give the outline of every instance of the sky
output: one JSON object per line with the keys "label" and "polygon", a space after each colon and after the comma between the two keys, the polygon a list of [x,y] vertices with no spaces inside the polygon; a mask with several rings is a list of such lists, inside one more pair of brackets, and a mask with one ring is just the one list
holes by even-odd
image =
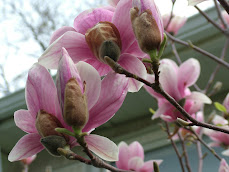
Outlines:
{"label": "sky", "polygon": [[[18,28],[17,17],[9,17],[0,22],[0,33],[4,33],[0,35],[0,64],[4,64],[4,66],[6,77],[9,82],[13,82],[12,81],[16,75],[22,72],[26,72],[33,64],[37,62],[37,60],[42,53],[41,49],[38,45],[32,38],[27,39],[26,41],[22,41],[22,36],[20,32],[17,28]],[[197,13],[197,10],[193,7],[188,5],[187,0],[177,0],[176,4],[174,8],[174,14],[188,17],[193,15]],[[170,12],[171,8],[171,0],[155,0],[162,15]],[[26,76],[24,79],[17,83],[17,85],[11,85],[10,89],[13,92],[25,86],[25,82]],[[61,9],[66,15],[70,10],[72,5],[71,0],[68,0],[62,7],[61,5]],[[200,4],[199,6],[201,9],[205,9],[213,5],[213,1],[207,1]],[[79,0],[74,3],[75,6],[80,6],[84,11],[88,8],[86,4],[82,4],[83,0]],[[87,3],[92,3],[96,2],[96,0],[88,0]],[[28,5],[22,8],[30,10]],[[0,1],[0,6],[3,5],[3,1]],[[103,0],[104,4],[107,4],[106,0]],[[0,97],[3,96],[0,89]],[[73,22],[74,18],[68,19]],[[2,81],[0,78],[0,84]]]}

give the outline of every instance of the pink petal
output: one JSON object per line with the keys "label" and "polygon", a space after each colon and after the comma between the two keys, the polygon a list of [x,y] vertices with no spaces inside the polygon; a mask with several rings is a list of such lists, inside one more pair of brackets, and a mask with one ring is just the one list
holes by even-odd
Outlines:
{"label": "pink petal", "polygon": [[[226,159],[222,159],[220,163],[220,166],[218,172],[228,172],[229,171],[229,167],[226,161],[224,160]],[[225,152],[225,151],[224,150],[224,152]]]}
{"label": "pink petal", "polygon": [[75,78],[80,86],[81,88],[82,94],[83,92],[83,83],[80,78],[78,71],[74,63],[66,50],[67,49],[62,48],[62,57],[59,62],[57,74],[56,81],[57,91],[60,104],[62,110],[62,112],[64,107],[65,87],[67,83],[71,78]]}
{"label": "pink petal", "polygon": [[[177,119],[177,116],[174,116],[174,113],[171,111],[170,110],[174,109],[173,108],[173,106],[168,102],[163,103],[160,107],[159,105],[159,107],[152,117],[152,120],[159,117],[166,121],[171,122]],[[169,111],[171,112],[168,114],[165,113],[168,111]]]}
{"label": "pink petal", "polygon": [[118,148],[116,144],[110,140],[108,138],[97,135],[91,134],[87,136],[85,136],[85,139],[88,145],[89,149],[101,158],[107,161],[117,161],[118,159]]}
{"label": "pink petal", "polygon": [[72,27],[64,26],[63,27],[57,30],[53,33],[51,37],[49,45],[50,44],[51,44],[57,39],[62,36],[65,32],[70,31],[74,31],[76,30]]}
{"label": "pink petal", "polygon": [[177,74],[173,66],[170,65],[165,63],[166,64],[161,64],[159,69],[160,73],[160,76],[159,80],[163,89],[171,96],[176,100],[180,100],[181,98],[180,92],[179,91],[177,87]]}
{"label": "pink petal", "polygon": [[212,121],[214,125],[219,125],[217,124],[226,125],[228,124],[228,121],[224,118],[218,115],[215,115]]}
{"label": "pink petal", "polygon": [[95,58],[88,46],[85,40],[85,36],[83,34],[71,31],[69,31],[65,33],[49,46],[46,50],[38,60],[39,63],[47,68],[51,69],[55,69],[58,67],[58,63],[60,59],[62,56],[62,47],[64,47],[68,52],[74,63],[84,60],[88,58]]}
{"label": "pink petal", "polygon": [[129,153],[129,148],[127,144],[125,142],[121,142],[121,144],[120,142],[118,146],[119,150],[119,158],[117,162],[116,161],[116,166],[120,169],[128,170]]}
{"label": "pink petal", "polygon": [[89,112],[89,118],[88,122],[84,128],[83,131],[90,131],[90,130],[99,126],[106,122],[111,118],[112,118],[114,114],[118,111],[122,104],[126,96],[128,87],[128,82],[125,76],[113,73],[109,73],[102,81],[101,90],[100,96],[97,102],[94,106]]}
{"label": "pink petal", "polygon": [[229,149],[228,149],[224,151],[221,153],[225,156],[229,156]]}
{"label": "pink petal", "polygon": [[[133,31],[131,22],[130,17],[130,10],[132,7],[132,1],[128,0],[121,0],[117,5],[112,21],[115,25],[119,31],[122,43],[122,53],[127,52],[129,47],[132,45],[135,40],[134,32]],[[126,10],[123,10],[124,9]]]}
{"label": "pink petal", "polygon": [[228,114],[229,112],[229,92],[224,100],[223,104],[227,110]]}
{"label": "pink petal", "polygon": [[113,6],[116,7],[120,0],[108,0],[108,3]]}
{"label": "pink petal", "polygon": [[40,138],[41,138],[39,134],[35,133],[31,134],[28,134],[22,137],[17,143],[11,151],[8,157],[8,160],[12,162],[15,161],[27,158],[38,153],[39,152],[44,148],[42,144],[40,142]]}
{"label": "pink petal", "polygon": [[139,157],[135,157],[131,158],[128,162],[128,169],[131,170],[135,171],[139,171],[139,170],[144,164],[143,160]]}
{"label": "pink petal", "polygon": [[139,142],[136,141],[132,143],[129,145],[129,156],[130,154],[129,158],[136,157],[134,156],[140,157],[143,161],[144,159],[144,150],[142,146]]}
{"label": "pink petal", "polygon": [[153,172],[154,168],[154,167],[153,163],[156,162],[159,166],[161,164],[163,160],[150,160],[146,162],[145,162],[143,166],[139,169],[139,172]]}
{"label": "pink petal", "polygon": [[137,40],[135,40],[132,44],[127,50],[125,53],[127,53],[139,58],[145,58],[146,54],[142,51],[141,50],[139,47]]}
{"label": "pink petal", "polygon": [[199,92],[195,92],[195,91],[190,94],[192,95],[186,96],[187,101],[188,100],[189,100],[193,101],[193,104],[189,110],[189,112],[190,114],[195,113],[198,111],[199,111],[199,110],[203,104],[210,104],[212,103],[211,99],[206,96],[205,94]]}
{"label": "pink petal", "polygon": [[[118,62],[120,65],[128,71],[144,79],[146,79],[147,75],[146,69],[144,65],[139,59],[135,57],[130,54],[123,54],[120,56],[120,60]],[[128,91],[131,92],[136,92],[140,90],[140,89],[143,85],[144,84],[140,82],[135,80],[136,79],[129,78],[128,81],[129,79]]]}
{"label": "pink petal", "polygon": [[36,116],[29,114],[31,113],[27,110],[19,110],[14,113],[14,119],[16,126],[20,128],[22,130],[28,133],[37,133],[37,130],[35,126]]}
{"label": "pink petal", "polygon": [[[181,93],[183,93],[185,89],[190,86],[194,84],[197,80],[200,74],[200,65],[198,61],[196,59],[190,58],[180,65],[179,70],[177,74],[178,74],[178,87]],[[183,94],[181,95],[184,96]]]}
{"label": "pink petal", "polygon": [[102,21],[106,21],[111,22],[112,20],[113,12],[111,10],[100,8],[95,8],[97,9],[93,9],[85,11],[80,14],[75,18],[74,23],[74,27],[78,33],[85,34],[87,31],[89,29],[96,25],[98,23]]}
{"label": "pink petal", "polygon": [[113,70],[108,65],[101,62],[96,59],[86,59],[85,62],[89,63],[91,65],[99,72],[100,76],[103,76],[107,74],[111,71]]}
{"label": "pink petal", "polygon": [[101,79],[98,73],[95,68],[94,68],[90,65],[87,63],[80,61],[82,62],[77,63],[77,65],[76,66],[80,76],[82,82],[86,81],[86,93],[87,97],[88,107],[89,110],[94,106],[98,99],[100,95],[101,85]]}
{"label": "pink petal", "polygon": [[57,93],[55,85],[51,76],[47,70],[42,66],[36,63],[29,71],[26,85],[25,94],[27,105],[29,110],[33,116],[35,118],[39,110],[44,110],[49,113],[55,115],[56,115],[60,113],[58,108],[57,99]]}

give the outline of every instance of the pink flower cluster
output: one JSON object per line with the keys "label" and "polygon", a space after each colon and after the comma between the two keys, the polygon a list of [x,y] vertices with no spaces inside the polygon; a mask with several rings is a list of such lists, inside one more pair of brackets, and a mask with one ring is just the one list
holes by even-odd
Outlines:
{"label": "pink flower cluster", "polygon": [[[160,66],[159,70],[161,71],[159,80],[163,89],[178,102],[180,102],[183,107],[187,112],[195,117],[195,113],[199,111],[201,107],[204,103],[209,104],[212,102],[205,94],[194,91],[192,93],[188,87],[192,86],[197,80],[199,76],[200,72],[200,64],[196,59],[190,58],[179,66],[173,61],[169,59],[164,59],[160,61]],[[183,116],[163,97],[147,86],[143,86],[151,95],[157,99],[158,103],[158,108],[154,115],[153,114],[152,120],[159,117],[166,121],[170,122],[174,121],[178,118],[183,118]],[[154,75],[147,74],[147,80],[154,83]]]}

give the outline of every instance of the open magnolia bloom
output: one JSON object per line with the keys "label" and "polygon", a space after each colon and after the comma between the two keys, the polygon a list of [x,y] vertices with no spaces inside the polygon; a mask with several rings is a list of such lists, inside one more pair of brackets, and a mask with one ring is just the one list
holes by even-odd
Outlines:
{"label": "open magnolia bloom", "polygon": [[[62,93],[58,92],[52,78],[47,69],[39,64],[35,64],[29,71],[25,92],[26,92],[26,101],[28,110],[20,110],[15,112],[14,117],[16,125],[28,134],[22,137],[13,148],[8,157],[9,161],[15,161],[27,158],[41,151],[44,147],[39,140],[49,137],[57,136],[64,139],[67,145],[71,147],[75,146],[76,144],[75,138],[56,132],[54,128],[65,128],[72,131],[71,127],[66,124],[63,119],[61,107],[58,100],[58,96]],[[89,149],[102,158],[109,161],[115,161],[118,157],[118,149],[116,145],[107,138],[89,133],[94,129],[107,121],[108,121],[121,106],[127,93],[125,88],[128,84],[124,77],[119,77],[115,84],[113,81],[117,76],[116,74],[112,73],[101,81],[100,77],[96,70],[90,65],[84,62],[79,62],[76,66],[72,61],[67,52],[63,49],[63,54],[60,63],[59,72],[59,76],[62,77],[60,84],[62,86],[68,77],[75,78],[81,87],[85,82],[87,86],[86,92],[81,92],[86,94],[87,100],[87,105],[89,114],[89,118],[83,127],[83,132],[88,132],[89,135],[85,136],[85,139],[88,145]],[[45,125],[46,122],[45,114],[49,120],[47,125]],[[57,83],[57,87],[61,88]]]}
{"label": "open magnolia bloom", "polygon": [[[204,129],[204,134],[205,134],[210,137],[211,141],[212,140],[214,141],[208,145],[212,146],[221,146],[228,147],[229,145],[229,135],[225,133],[219,132],[212,130],[208,129]],[[226,129],[229,129],[228,122],[227,120],[222,117],[222,116],[217,115],[213,118],[212,123],[215,125],[220,126]],[[229,156],[229,151],[227,150],[223,152],[223,154]]]}
{"label": "open magnolia bloom", "polygon": [[198,4],[204,1],[207,1],[205,0],[188,0],[188,5],[192,5],[193,6]]}
{"label": "open magnolia bloom", "polygon": [[[160,68],[159,66],[160,75],[159,80],[161,85],[164,90],[178,102],[179,102],[186,111],[191,115],[192,115],[199,111],[201,107],[204,103],[209,104],[212,102],[207,96],[202,93],[194,91],[192,93],[188,87],[193,85],[197,80],[199,76],[200,72],[200,63],[195,59],[191,58],[184,62],[178,67],[176,63],[169,59],[164,59],[160,61]],[[174,106],[169,103],[164,97],[157,93],[151,88],[147,86],[143,86],[151,95],[157,99],[158,103],[158,108],[152,118],[153,119],[160,117],[164,120],[171,122],[176,120],[178,118],[184,119],[178,110],[176,110]],[[148,74],[147,79],[150,82],[154,83],[154,75]]]}
{"label": "open magnolia bloom", "polygon": [[180,16],[173,16],[168,26],[168,23],[170,19],[170,14],[166,14],[162,16],[163,24],[167,32],[172,33],[170,34],[176,35],[180,29],[186,22],[187,18],[183,16],[184,17]]}
{"label": "open magnolia bloom", "polygon": [[[132,0],[122,0],[117,5],[114,12],[111,10],[104,8],[98,8],[83,12],[76,17],[74,23],[74,27],[62,27],[53,34],[48,48],[39,59],[39,63],[46,67],[51,69],[56,68],[61,57],[61,48],[64,47],[68,52],[74,63],[80,61],[84,61],[92,65],[99,73],[101,77],[113,71],[106,63],[103,56],[108,56],[118,63],[127,70],[143,78],[146,78],[146,69],[138,57],[143,57],[144,53],[140,49],[134,35],[131,24],[129,11],[132,6]],[[126,78],[128,81],[128,91],[133,92],[138,91],[143,85],[142,83],[130,78]]]}
{"label": "open magnolia bloom", "polygon": [[131,170],[139,172],[153,172],[154,170],[153,166],[153,162],[156,162],[159,166],[162,162],[162,160],[151,160],[144,162],[144,150],[142,146],[139,142],[135,141],[128,146],[125,142],[121,142],[118,147],[119,147],[119,160],[116,162],[116,166],[121,169],[126,170]]}

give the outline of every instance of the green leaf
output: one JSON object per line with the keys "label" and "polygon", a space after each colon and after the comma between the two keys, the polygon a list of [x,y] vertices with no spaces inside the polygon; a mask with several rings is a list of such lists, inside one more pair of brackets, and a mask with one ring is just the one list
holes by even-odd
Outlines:
{"label": "green leaf", "polygon": [[216,108],[217,109],[222,112],[227,113],[227,111],[224,105],[220,104],[219,102],[215,102],[214,104]]}

